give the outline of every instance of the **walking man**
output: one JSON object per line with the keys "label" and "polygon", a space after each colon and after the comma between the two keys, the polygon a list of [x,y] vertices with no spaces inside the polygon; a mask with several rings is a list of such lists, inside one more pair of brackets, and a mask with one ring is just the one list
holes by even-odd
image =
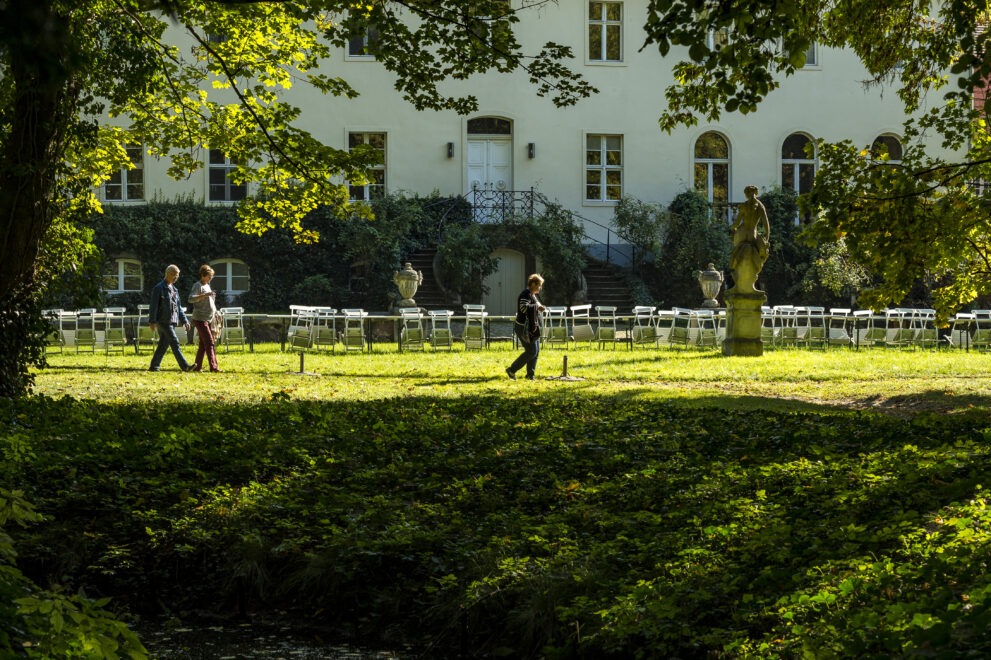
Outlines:
{"label": "walking man", "polygon": [[149,310],[150,330],[158,332],[159,340],[151,360],[150,371],[159,372],[161,363],[166,351],[170,348],[182,371],[189,371],[193,368],[182,352],[175,327],[181,324],[188,332],[190,325],[183,308],[179,303],[179,294],[174,285],[180,275],[180,269],[175,265],[168,265],[163,280],[156,284],[152,291]]}

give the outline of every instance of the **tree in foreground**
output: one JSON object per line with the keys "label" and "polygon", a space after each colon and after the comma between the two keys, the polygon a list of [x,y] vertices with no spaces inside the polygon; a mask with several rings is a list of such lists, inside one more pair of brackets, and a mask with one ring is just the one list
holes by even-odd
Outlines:
{"label": "tree in foreground", "polygon": [[[564,107],[595,91],[563,64],[572,55],[568,47],[549,42],[536,53],[525,54],[513,32],[520,11],[535,9],[551,0],[531,0],[515,11],[503,0],[413,0],[236,2],[165,0],[159,3],[142,0],[9,0],[0,7],[0,396],[18,396],[31,388],[30,366],[43,363],[42,327],[37,308],[41,288],[64,268],[78,261],[87,241],[73,232],[74,221],[99,211],[93,188],[130,162],[124,146],[142,144],[151,156],[171,159],[170,174],[180,178],[201,167],[206,150],[217,149],[238,166],[232,178],[236,184],[251,183],[256,195],[242,204],[240,230],[259,234],[276,225],[290,229],[299,241],[316,240],[302,222],[307,213],[322,205],[348,215],[348,193],[340,181],[363,182],[365,169],[378,159],[373,149],[342,150],[329,147],[293,125],[301,112],[279,94],[295,85],[308,84],[326,94],[350,99],[358,93],[345,80],[320,73],[319,63],[352,39],[371,33],[367,50],[395,76],[397,90],[418,109],[448,109],[467,114],[477,106],[474,97],[445,95],[437,87],[444,79],[463,80],[481,72],[526,70],[537,93]],[[179,40],[193,42],[192,50],[175,46]]]}
{"label": "tree in foreground", "polygon": [[[799,0],[782,4],[738,0],[706,4],[688,0],[654,0],[648,10],[646,45],[654,44],[666,56],[674,45],[687,48],[687,57],[674,65],[676,83],[666,90],[667,106],[659,122],[663,130],[717,119],[723,111],[749,113],[805,63],[806,52],[813,43],[855,51],[871,76],[866,85],[893,85],[911,118],[904,128],[905,149],[900,158],[878,145],[818,144],[820,166],[813,192],[801,202],[818,217],[809,227],[808,237],[821,243],[843,240],[850,256],[882,277],[880,283],[859,302],[879,308],[903,299],[917,279],[926,278],[934,287],[934,301],[942,317],[977,297],[991,293],[991,195],[985,182],[991,181],[991,143],[986,109],[975,106],[974,95],[982,95],[991,74],[987,0],[950,0],[934,3],[905,0]],[[955,162],[927,153],[926,144],[940,143],[960,157]]]}

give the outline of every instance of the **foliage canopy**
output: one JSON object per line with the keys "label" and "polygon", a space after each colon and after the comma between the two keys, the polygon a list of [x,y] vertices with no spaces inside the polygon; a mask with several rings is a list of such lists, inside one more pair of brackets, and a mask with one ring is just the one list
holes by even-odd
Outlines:
{"label": "foliage canopy", "polygon": [[[899,163],[868,145],[818,144],[820,163],[814,192],[801,202],[819,217],[807,235],[820,243],[844,238],[849,255],[882,277],[862,302],[879,308],[902,299],[920,276],[935,283],[935,305],[943,316],[980,295],[991,293],[991,213],[987,187],[975,187],[973,182],[991,180],[991,154],[986,113],[973,104],[975,93],[984,89],[991,74],[987,0],[949,0],[945,2],[850,0],[800,0],[767,4],[740,0],[704,4],[689,0],[654,0],[649,6],[644,47],[653,44],[665,56],[677,45],[688,50],[674,67],[676,83],[666,90],[667,105],[659,124],[668,132],[679,125],[716,120],[723,111],[754,112],[765,98],[805,64],[806,53],[812,44],[851,49],[861,59],[869,76],[868,85],[894,86],[910,116],[902,137],[907,146]],[[935,144],[958,154],[953,162],[932,153]],[[931,102],[939,91],[944,94],[942,103]]]}
{"label": "foliage canopy", "polygon": [[172,176],[183,177],[201,167],[207,150],[218,149],[237,167],[231,178],[236,183],[251,183],[256,194],[241,205],[240,230],[254,235],[282,226],[301,242],[317,240],[316,234],[303,226],[303,218],[319,206],[350,214],[345,179],[358,184],[378,157],[372,149],[343,150],[330,147],[294,124],[301,112],[283,94],[295,86],[307,84],[327,95],[347,100],[358,93],[347,81],[321,73],[320,64],[335,49],[371,29],[378,35],[367,48],[394,77],[397,91],[416,108],[468,112],[478,105],[473,96],[445,94],[439,86],[446,79],[463,80],[487,71],[526,71],[538,95],[550,96],[557,105],[569,105],[595,90],[564,64],[573,55],[568,47],[550,41],[533,54],[524,52],[512,29],[520,13],[550,0],[537,0],[515,10],[502,0],[374,1],[359,4],[345,0],[250,2],[108,0],[40,2],[12,0],[0,6],[0,238],[0,396],[17,396],[31,385],[27,365],[39,362],[38,337],[26,319],[37,313],[39,252],[44,239],[58,243],[53,227],[100,211],[92,189],[121,168],[131,167],[125,145],[141,144],[149,155],[169,159]]}

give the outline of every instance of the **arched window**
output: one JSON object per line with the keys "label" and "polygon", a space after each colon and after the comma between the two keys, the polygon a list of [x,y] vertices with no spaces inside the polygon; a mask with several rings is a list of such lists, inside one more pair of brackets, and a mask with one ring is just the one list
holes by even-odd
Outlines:
{"label": "arched window", "polygon": [[714,214],[729,219],[729,192],[730,188],[729,175],[729,146],[725,137],[718,133],[710,131],[700,136],[695,143],[694,156],[694,189],[705,197],[711,205]]}
{"label": "arched window", "polygon": [[497,117],[487,116],[468,120],[467,125],[467,133],[470,135],[474,134],[495,135],[512,135],[512,125],[509,120]]}
{"label": "arched window", "polygon": [[900,163],[903,156],[902,146],[900,140],[896,137],[890,134],[886,134],[877,137],[874,141],[871,148],[871,157],[875,160],[885,160],[893,164]]}
{"label": "arched window", "polygon": [[781,154],[781,184],[783,188],[802,194],[810,192],[814,183],[815,173],[815,162],[812,139],[806,135],[799,133],[795,133],[788,136],[784,142]]}
{"label": "arched window", "polygon": [[140,261],[132,258],[117,258],[105,260],[104,265],[102,288],[105,293],[112,294],[127,292],[140,292],[144,289],[142,267]]}
{"label": "arched window", "polygon": [[210,266],[215,270],[214,278],[211,284],[214,290],[224,293],[228,296],[237,296],[250,290],[250,276],[248,266],[242,261],[235,259],[222,259],[210,262]]}

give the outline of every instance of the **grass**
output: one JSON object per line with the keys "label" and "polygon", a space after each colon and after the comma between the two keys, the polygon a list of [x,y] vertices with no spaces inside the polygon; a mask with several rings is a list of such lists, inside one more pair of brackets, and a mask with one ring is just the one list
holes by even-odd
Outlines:
{"label": "grass", "polygon": [[[38,372],[35,393],[108,401],[139,401],[162,400],[248,403],[271,400],[274,395],[298,400],[341,401],[420,396],[456,397],[497,395],[521,398],[555,396],[560,393],[596,395],[621,393],[686,403],[754,409],[798,410],[821,406],[882,411],[908,416],[921,412],[948,413],[988,409],[991,402],[991,353],[878,349],[862,350],[833,349],[828,351],[786,350],[768,351],[760,358],[725,357],[714,351],[675,350],[543,349],[536,383],[510,382],[502,371],[517,353],[506,343],[481,351],[397,352],[394,346],[377,345],[374,353],[307,352],[302,375],[298,353],[282,352],[277,344],[261,344],[252,352],[219,352],[222,374],[182,374],[168,354],[161,373],[146,372],[150,354],[50,353],[48,368]],[[568,383],[550,378],[563,373],[563,357],[568,356],[568,375],[584,379]]]}
{"label": "grass", "polygon": [[[37,372],[36,397],[0,405],[0,487],[22,490],[48,520],[14,536],[35,581],[106,595],[134,609],[153,602],[182,619],[200,611],[290,611],[296,620],[332,625],[335,636],[371,635],[381,644],[411,643],[422,657],[484,656],[541,657],[987,657],[991,652],[991,460],[991,357],[985,353],[885,350],[774,350],[759,358],[726,358],[713,351],[544,349],[536,382],[509,381],[502,370],[518,354],[506,344],[474,352],[400,353],[382,344],[371,354],[307,353],[302,374],[299,355],[261,344],[254,353],[219,353],[221,373],[180,373],[169,355],[160,373],[147,372],[150,355],[51,354],[49,367]],[[565,354],[573,381],[559,380]]]}

